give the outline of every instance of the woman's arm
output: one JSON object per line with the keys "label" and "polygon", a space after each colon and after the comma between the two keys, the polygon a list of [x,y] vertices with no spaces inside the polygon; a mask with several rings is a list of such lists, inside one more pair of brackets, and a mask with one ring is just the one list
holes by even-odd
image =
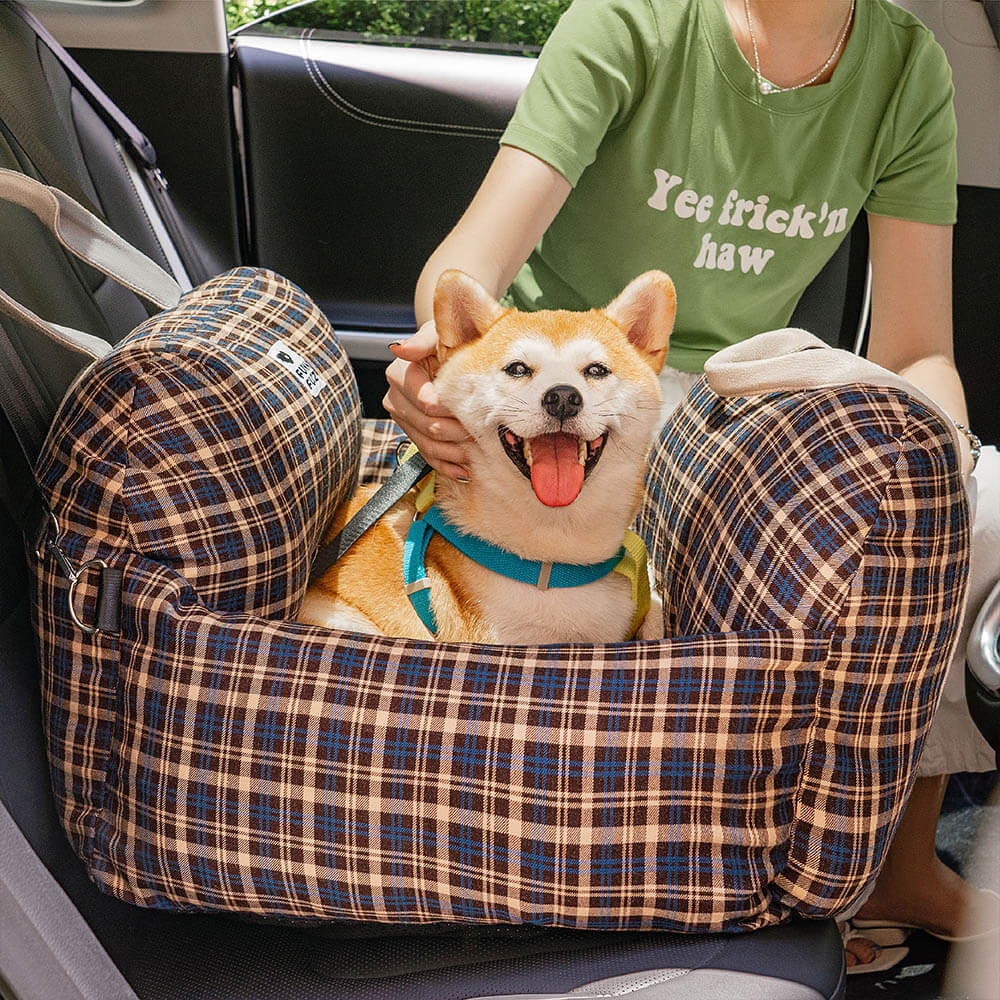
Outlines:
{"label": "woman's arm", "polygon": [[472,275],[497,299],[503,294],[571,192],[569,182],[553,167],[533,155],[511,146],[502,146],[468,208],[454,228],[428,260],[417,283],[415,298],[415,312],[418,326],[433,319],[433,296],[438,276],[448,268],[458,268]]}
{"label": "woman's arm", "polygon": [[434,369],[437,338],[433,325],[433,293],[440,273],[454,267],[474,276],[494,297],[500,298],[570,193],[570,184],[558,171],[533,155],[513,147],[503,145],[466,212],[424,266],[415,292],[415,313],[420,330],[411,339],[393,348],[396,357],[387,370],[389,389],[382,403],[433,467],[454,479],[466,476],[464,442],[468,433],[440,403],[430,379]]}
{"label": "woman's arm", "polygon": [[[910,221],[869,214],[870,247],[873,281],[871,329],[867,354],[870,360],[907,378],[930,396],[957,421],[963,424],[968,422],[964,393],[954,362],[952,320],[952,227]],[[960,465],[965,475],[971,472],[972,462],[968,442],[963,439]]]}

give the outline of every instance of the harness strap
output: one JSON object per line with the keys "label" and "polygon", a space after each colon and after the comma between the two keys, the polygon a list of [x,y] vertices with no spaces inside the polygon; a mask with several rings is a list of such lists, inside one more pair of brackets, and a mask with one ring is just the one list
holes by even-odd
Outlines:
{"label": "harness strap", "polygon": [[647,551],[643,538],[629,529],[623,542],[624,555],[613,571],[626,577],[630,581],[632,597],[635,608],[629,631],[629,639],[633,639],[637,633],[650,608],[651,596],[647,566]]}
{"label": "harness strap", "polygon": [[430,586],[424,559],[427,547],[434,532],[433,527],[424,517],[412,523],[404,543],[403,570],[406,593],[416,613],[432,636],[436,636],[438,626],[431,601]]}

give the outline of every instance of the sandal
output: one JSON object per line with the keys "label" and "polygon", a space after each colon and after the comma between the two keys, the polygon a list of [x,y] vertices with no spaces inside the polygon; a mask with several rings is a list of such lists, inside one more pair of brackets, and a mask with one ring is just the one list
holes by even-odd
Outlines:
{"label": "sandal", "polygon": [[903,961],[910,949],[902,945],[909,932],[899,928],[873,927],[873,933],[859,932],[853,920],[849,920],[838,924],[846,954],[848,941],[862,938],[876,949],[876,955],[868,962],[861,962],[855,954],[855,964],[846,966],[847,976],[871,974],[888,971]]}
{"label": "sandal", "polygon": [[846,926],[842,928],[842,936],[845,942],[850,939],[860,937],[869,941],[881,948],[891,948],[905,944],[915,929],[889,921],[879,921],[875,920],[860,923],[854,919],[846,921]]}

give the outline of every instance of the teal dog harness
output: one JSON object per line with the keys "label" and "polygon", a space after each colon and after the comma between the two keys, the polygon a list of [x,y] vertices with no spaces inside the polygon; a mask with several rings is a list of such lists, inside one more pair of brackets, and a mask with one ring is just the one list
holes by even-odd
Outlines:
{"label": "teal dog harness", "polygon": [[445,520],[438,507],[432,503],[411,525],[404,544],[403,569],[406,592],[417,614],[432,635],[437,635],[437,624],[430,598],[430,584],[425,565],[425,555],[431,536],[436,532],[467,557],[500,575],[544,589],[574,587],[597,581],[612,572],[619,572],[631,581],[636,613],[633,617],[631,633],[639,626],[649,606],[649,593],[645,547],[637,535],[628,531],[625,541],[616,554],[600,562],[584,565],[527,560],[475,536],[466,534]]}

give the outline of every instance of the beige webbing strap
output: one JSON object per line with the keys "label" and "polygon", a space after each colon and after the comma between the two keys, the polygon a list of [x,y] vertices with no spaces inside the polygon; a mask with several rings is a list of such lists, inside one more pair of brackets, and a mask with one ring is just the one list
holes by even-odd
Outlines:
{"label": "beige webbing strap", "polygon": [[901,376],[849,351],[831,347],[814,335],[802,329],[786,328],[760,334],[721,350],[706,362],[704,372],[710,388],[722,397],[750,396],[773,392],[832,388],[852,384],[898,389],[917,399],[940,416],[954,439],[956,454],[961,454],[962,435],[951,416],[922,390]]}
{"label": "beige webbing strap", "polygon": [[[0,199],[21,205],[39,218],[69,252],[161,309],[175,306],[181,297],[181,288],[166,271],[120,237],[100,220],[62,192],[16,171],[0,168]],[[45,320],[0,289],[0,311],[28,325],[59,343],[92,359],[102,356],[110,350],[110,345],[99,337]]]}

